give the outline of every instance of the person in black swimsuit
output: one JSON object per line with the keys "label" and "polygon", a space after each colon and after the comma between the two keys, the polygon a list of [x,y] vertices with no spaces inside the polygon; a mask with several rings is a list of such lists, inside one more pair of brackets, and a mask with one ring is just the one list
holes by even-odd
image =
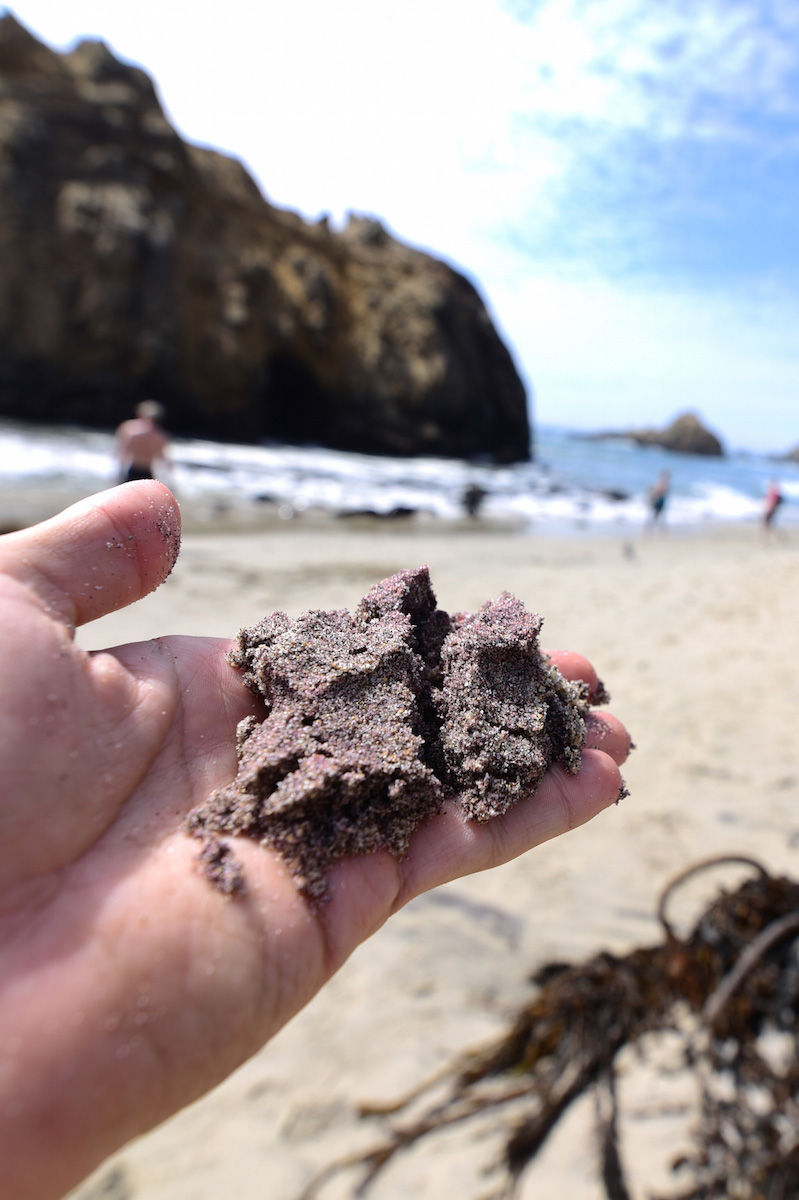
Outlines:
{"label": "person in black swimsuit", "polygon": [[136,480],[151,479],[156,477],[157,464],[167,461],[168,436],[161,425],[164,415],[163,405],[153,400],[145,400],[137,405],[135,417],[122,423],[116,431],[117,457],[120,464],[118,483]]}

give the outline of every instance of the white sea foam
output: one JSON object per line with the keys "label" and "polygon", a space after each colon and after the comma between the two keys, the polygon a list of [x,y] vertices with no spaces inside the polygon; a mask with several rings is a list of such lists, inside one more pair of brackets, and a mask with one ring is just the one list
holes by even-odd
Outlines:
{"label": "white sea foam", "polygon": [[[676,455],[627,443],[581,439],[562,430],[539,429],[536,462],[497,467],[440,459],[375,457],[308,447],[234,445],[176,438],[166,479],[185,502],[218,506],[232,501],[276,506],[283,516],[319,507],[341,514],[364,512],[387,514],[407,509],[450,520],[463,515],[463,491],[473,483],[486,493],[480,514],[487,520],[511,519],[536,528],[581,529],[640,528],[648,516],[647,489],[662,468],[671,470],[673,485],[666,512],[667,523],[677,526],[758,520],[768,479],[778,477],[786,500],[779,517],[780,522],[799,523],[799,465],[744,454],[721,459]],[[113,436],[104,432],[0,423],[0,483],[20,489],[70,486],[88,494],[114,482]]]}

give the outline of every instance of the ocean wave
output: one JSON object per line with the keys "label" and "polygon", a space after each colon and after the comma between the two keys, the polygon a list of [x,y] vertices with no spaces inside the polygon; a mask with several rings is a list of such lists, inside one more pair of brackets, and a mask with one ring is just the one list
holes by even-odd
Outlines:
{"label": "ocean wave", "polygon": [[[421,512],[446,521],[464,517],[464,494],[471,486],[481,493],[480,516],[488,521],[509,520],[539,529],[548,526],[603,529],[640,527],[648,517],[647,488],[662,468],[671,470],[673,484],[666,515],[671,526],[693,526],[716,522],[757,521],[768,480],[778,475],[785,498],[780,521],[799,522],[799,465],[750,456],[704,459],[623,444],[582,439],[562,430],[539,429],[537,462],[498,467],[443,459],[375,457],[311,447],[222,444],[193,439],[175,439],[166,478],[184,503],[222,507],[228,502],[276,506],[284,516],[319,508],[336,514],[370,513],[380,515]],[[0,422],[0,484],[41,489],[64,487],[89,494],[115,482],[114,438],[108,433],[70,428],[33,426]]]}

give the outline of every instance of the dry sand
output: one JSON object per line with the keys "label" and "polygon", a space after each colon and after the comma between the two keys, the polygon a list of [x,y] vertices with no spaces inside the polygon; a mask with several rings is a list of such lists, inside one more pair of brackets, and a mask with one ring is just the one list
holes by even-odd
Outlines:
{"label": "dry sand", "polygon": [[[188,533],[175,574],[151,597],[80,632],[80,642],[91,649],[169,632],[231,636],[275,608],[294,616],[306,608],[353,607],[371,584],[399,570],[428,562],[441,607],[472,610],[507,588],[545,618],[542,645],[581,651],[591,658],[612,695],[611,710],[627,723],[638,746],[624,771],[632,796],[588,825],[490,873],[457,882],[414,902],[357,952],[328,986],[278,1037],[215,1092],[123,1151],[71,1195],[79,1200],[217,1200],[293,1200],[316,1169],[350,1149],[372,1144],[378,1130],[357,1121],[357,1102],[392,1099],[464,1048],[491,1036],[525,994],[528,973],[550,959],[578,959],[604,948],[619,952],[661,937],[653,913],[659,889],[672,874],[709,853],[742,852],[760,857],[769,869],[799,875],[799,763],[797,759],[799,542],[794,534],[765,545],[752,527],[647,537],[548,538],[502,529],[304,520],[249,532]],[[621,1095],[631,1113],[621,1135],[636,1200],[669,1184],[668,1159],[681,1145],[685,1080],[667,1084],[627,1057]],[[478,1173],[500,1144],[457,1128],[399,1157],[374,1187],[374,1200],[439,1200],[443,1196],[485,1196],[492,1183]],[[525,1177],[521,1199],[555,1195],[599,1200],[589,1101],[576,1104]],[[682,895],[677,914],[690,921],[716,879],[698,896]],[[324,1200],[352,1195],[351,1177],[330,1184]],[[654,1112],[674,1099],[674,1116]]]}

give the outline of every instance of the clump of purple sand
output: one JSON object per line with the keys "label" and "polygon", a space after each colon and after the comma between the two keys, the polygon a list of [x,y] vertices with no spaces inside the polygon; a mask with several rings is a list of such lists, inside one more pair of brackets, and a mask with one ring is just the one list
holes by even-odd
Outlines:
{"label": "clump of purple sand", "polygon": [[230,658],[267,711],[263,721],[247,718],[238,729],[239,764],[236,779],[188,815],[187,830],[205,841],[204,860],[209,877],[226,891],[241,890],[241,876],[207,868],[228,860],[219,835],[245,835],[275,848],[288,864],[300,889],[312,902],[326,899],[328,871],[335,860],[385,847],[397,857],[406,851],[411,834],[422,821],[438,813],[447,799],[458,797],[467,817],[484,822],[533,794],[552,761],[560,762],[572,773],[579,771],[589,699],[586,684],[567,682],[538,649],[538,635],[543,621],[507,592],[475,614],[449,615],[437,607],[427,567],[401,572],[374,586],[354,611],[308,611],[293,620],[279,612],[240,632]]}

